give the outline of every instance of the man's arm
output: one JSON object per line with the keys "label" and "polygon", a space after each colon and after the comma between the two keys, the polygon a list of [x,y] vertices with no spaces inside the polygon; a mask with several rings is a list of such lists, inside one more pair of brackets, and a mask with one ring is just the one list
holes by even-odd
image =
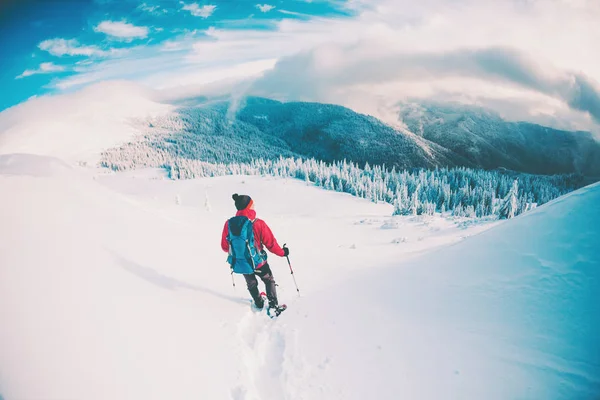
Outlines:
{"label": "man's arm", "polygon": [[229,244],[227,240],[228,228],[228,221],[226,221],[224,226],[222,234],[221,247],[224,252],[229,252]]}
{"label": "man's arm", "polygon": [[281,257],[285,255],[284,251],[277,242],[271,230],[265,222],[261,220],[256,220],[256,224],[258,229],[260,239],[263,245],[272,253]]}

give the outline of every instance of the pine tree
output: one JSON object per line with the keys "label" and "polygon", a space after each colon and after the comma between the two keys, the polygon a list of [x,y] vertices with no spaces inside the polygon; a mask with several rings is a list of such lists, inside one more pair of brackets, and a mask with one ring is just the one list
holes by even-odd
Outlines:
{"label": "pine tree", "polygon": [[420,207],[419,194],[420,187],[420,183],[419,183],[416,188],[412,195],[411,200],[411,204],[410,208],[411,212],[412,215],[416,215],[419,211]]}
{"label": "pine tree", "polygon": [[[478,217],[493,215],[510,218],[534,208],[581,186],[582,180],[575,175],[541,176],[518,174],[518,184],[515,180],[515,174],[496,171],[473,170],[464,167],[456,168],[437,168],[433,170],[386,170],[384,166],[367,164],[362,168],[353,162],[341,161],[329,164],[319,160],[286,158],[280,155],[270,158],[267,149],[252,155],[249,160],[237,158],[234,152],[212,139],[192,137],[186,135],[157,139],[155,135],[148,135],[147,141],[130,143],[119,148],[105,151],[102,155],[101,166],[116,171],[150,167],[165,168],[170,179],[190,179],[204,177],[230,175],[269,175],[300,179],[323,186],[327,189],[348,193],[374,201],[394,202],[394,213],[401,215],[431,213],[431,203],[439,211],[463,216],[474,212]],[[224,124],[224,120],[205,121],[197,115],[187,114],[191,122],[156,121],[156,129],[185,129],[190,132],[196,129],[225,133],[232,129]]]}
{"label": "pine tree", "polygon": [[401,204],[400,197],[397,195],[393,203],[394,208],[392,216],[393,215],[402,215],[401,209],[402,205]]}
{"label": "pine tree", "polygon": [[408,189],[406,185],[402,184],[398,188],[395,201],[394,215],[410,215],[410,204],[408,194]]}
{"label": "pine tree", "polygon": [[454,207],[452,211],[452,215],[456,217],[463,217],[464,215],[464,210],[461,202]]}
{"label": "pine tree", "polygon": [[513,182],[512,186],[505,198],[503,200],[502,206],[500,207],[499,214],[500,218],[504,218],[508,219],[512,218],[517,214],[518,208],[518,181],[515,179]]}

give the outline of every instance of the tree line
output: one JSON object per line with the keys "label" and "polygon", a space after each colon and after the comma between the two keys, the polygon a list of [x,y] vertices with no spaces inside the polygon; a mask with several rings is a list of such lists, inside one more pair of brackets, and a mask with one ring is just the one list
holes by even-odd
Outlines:
{"label": "tree line", "polygon": [[300,179],[326,189],[346,193],[375,202],[386,202],[394,205],[394,215],[430,215],[442,213],[460,217],[479,217],[496,216],[500,218],[511,218],[565,194],[584,185],[582,176],[576,174],[560,175],[534,175],[505,170],[485,170],[462,167],[450,168],[399,170],[381,165],[360,165],[345,160],[329,163],[319,160],[296,157],[281,157],[277,159],[258,158],[248,162],[210,162],[182,157],[165,150],[140,142],[104,153],[101,165],[116,171],[144,167],[160,167],[166,169],[171,179],[187,179],[231,175],[264,175]]}

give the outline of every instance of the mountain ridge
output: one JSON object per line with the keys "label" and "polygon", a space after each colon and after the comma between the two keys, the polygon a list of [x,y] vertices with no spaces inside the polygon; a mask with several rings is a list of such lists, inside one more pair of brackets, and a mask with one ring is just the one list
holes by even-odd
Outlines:
{"label": "mountain ridge", "polygon": [[600,144],[589,132],[560,130],[528,122],[510,122],[503,119],[497,114],[489,110],[477,107],[446,103],[423,102],[402,104],[399,115],[409,130],[422,137],[440,144],[485,169],[502,168],[538,174],[577,173],[596,176],[600,175]]}
{"label": "mountain ridge", "polygon": [[[346,159],[362,165],[367,163],[406,169],[462,166],[490,170],[500,168],[535,174],[548,174],[577,173],[589,176],[600,176],[600,144],[589,132],[560,130],[526,122],[508,122],[490,110],[449,103],[407,103],[401,105],[399,116],[406,129],[395,128],[370,115],[362,114],[340,105],[293,101],[285,102],[259,97],[247,97],[240,101],[200,98],[182,103],[179,113],[186,126],[173,136],[190,135],[194,141],[204,137],[224,135],[230,138],[249,138],[247,134],[239,135],[234,130],[253,131],[258,141],[275,141],[282,156],[296,155],[331,162]],[[208,131],[201,121],[209,113],[223,120],[221,124],[225,132]],[[246,140],[246,145],[253,146],[252,141]]]}

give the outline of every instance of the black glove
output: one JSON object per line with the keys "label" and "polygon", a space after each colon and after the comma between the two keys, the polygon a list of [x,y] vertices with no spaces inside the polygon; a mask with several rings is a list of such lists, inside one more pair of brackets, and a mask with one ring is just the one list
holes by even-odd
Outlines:
{"label": "black glove", "polygon": [[283,249],[284,253],[284,257],[287,257],[289,254],[289,249],[284,245]]}

